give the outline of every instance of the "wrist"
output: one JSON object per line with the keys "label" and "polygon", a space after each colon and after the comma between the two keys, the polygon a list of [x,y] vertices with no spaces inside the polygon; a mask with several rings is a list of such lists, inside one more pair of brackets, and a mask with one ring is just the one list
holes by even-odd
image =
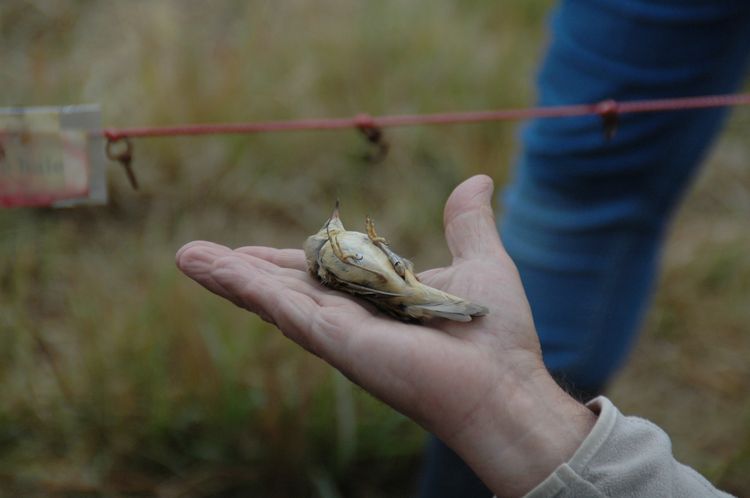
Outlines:
{"label": "wrist", "polygon": [[498,497],[523,495],[545,479],[561,464],[569,460],[589,433],[597,419],[591,411],[564,392],[541,365],[522,379],[509,379],[487,398],[480,413],[447,443],[456,451]]}

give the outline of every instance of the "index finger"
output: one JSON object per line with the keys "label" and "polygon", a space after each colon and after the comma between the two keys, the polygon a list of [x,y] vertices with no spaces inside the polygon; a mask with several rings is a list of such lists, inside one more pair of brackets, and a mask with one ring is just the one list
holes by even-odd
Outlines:
{"label": "index finger", "polygon": [[270,247],[258,246],[246,246],[235,249],[236,252],[249,255],[266,260],[280,267],[307,271],[307,265],[303,250],[298,249],[278,249]]}

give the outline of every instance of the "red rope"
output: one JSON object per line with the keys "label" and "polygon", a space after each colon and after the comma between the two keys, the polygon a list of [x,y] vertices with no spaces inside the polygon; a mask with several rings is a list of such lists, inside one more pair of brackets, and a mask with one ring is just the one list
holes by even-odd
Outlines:
{"label": "red rope", "polygon": [[697,109],[746,105],[750,105],[750,93],[618,102],[611,100],[593,104],[589,104],[513,109],[426,114],[372,116],[361,114],[351,118],[329,118],[258,122],[179,125],[171,126],[151,126],[124,128],[107,128],[96,133],[114,141],[124,138],[207,135],[212,134],[240,134],[313,130],[333,130],[349,128],[366,129],[422,125],[439,125],[532,119],[533,118],[558,118],[591,115],[598,115],[604,118],[616,118],[619,114]]}

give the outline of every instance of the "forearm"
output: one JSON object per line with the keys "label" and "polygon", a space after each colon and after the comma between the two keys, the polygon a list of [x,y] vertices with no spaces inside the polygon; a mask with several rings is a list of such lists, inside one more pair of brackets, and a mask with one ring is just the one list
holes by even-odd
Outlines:
{"label": "forearm", "polygon": [[515,382],[511,388],[500,389],[493,396],[489,396],[480,412],[476,414],[456,436],[447,442],[467,463],[498,497],[522,496],[546,479],[559,466],[570,459],[589,433],[596,422],[596,414],[566,394],[544,370],[540,369],[535,376]]}

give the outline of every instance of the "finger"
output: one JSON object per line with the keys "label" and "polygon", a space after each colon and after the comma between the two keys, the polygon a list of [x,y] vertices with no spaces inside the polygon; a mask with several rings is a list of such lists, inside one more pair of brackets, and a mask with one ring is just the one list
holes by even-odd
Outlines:
{"label": "finger", "polygon": [[[283,276],[287,276],[302,280],[308,283],[314,283],[316,282],[306,267],[306,262],[300,265],[296,258],[295,249],[283,249],[283,250],[267,247],[243,247],[233,251],[232,256],[243,259],[260,270],[264,271],[277,277]],[[293,265],[289,267],[283,265]],[[300,266],[303,268],[295,268]]]}
{"label": "finger", "polygon": [[187,276],[213,293],[230,301],[239,307],[243,307],[243,303],[237,300],[236,296],[220,284],[215,278],[213,273],[215,262],[232,252],[227,248],[222,252],[215,252],[211,250],[213,248],[203,246],[203,244],[193,244],[188,247],[184,247],[178,254],[177,266]]}
{"label": "finger", "polygon": [[[330,360],[345,338],[347,316],[361,315],[356,319],[350,320],[349,326],[360,323],[367,312],[349,300],[341,297],[329,296],[302,279],[296,279],[291,277],[270,275],[247,259],[234,256],[228,256],[216,261],[212,273],[214,278],[231,296],[232,301],[274,323],[283,333],[306,349],[317,355]],[[330,320],[331,315],[336,315],[338,310],[338,320]],[[327,326],[319,326],[323,322]]]}
{"label": "finger", "polygon": [[255,246],[248,246],[235,249],[236,252],[249,255],[266,260],[280,267],[289,268],[305,271],[307,270],[307,265],[303,251],[298,249],[278,249],[269,247]]}
{"label": "finger", "polygon": [[176,259],[178,266],[183,255],[189,250],[199,248],[201,251],[206,250],[206,256],[212,253],[224,253],[231,250],[224,246],[208,241],[197,240],[185,244],[176,252]]}
{"label": "finger", "polygon": [[495,223],[494,215],[491,205],[491,199],[494,188],[492,179],[485,175],[477,175],[468,179],[456,187],[446,203],[444,214],[444,223],[446,240],[454,259],[467,259],[484,256],[496,256],[503,253],[502,247]]}
{"label": "finger", "polygon": [[179,269],[189,277],[213,292],[224,297],[228,297],[226,291],[214,279],[212,275],[212,269],[215,261],[232,253],[229,248],[209,242],[201,241],[195,241],[187,244],[178,250],[176,257],[176,263]]}
{"label": "finger", "polygon": [[[223,266],[222,260],[229,258],[240,259],[252,265],[254,269],[271,276],[276,279],[287,279],[290,285],[307,285],[307,291],[315,294],[315,291],[325,297],[337,294],[327,289],[320,288],[310,276],[308,272],[299,270],[281,267],[267,260],[250,255],[245,252],[233,251],[223,246],[209,242],[201,241],[196,241],[185,245],[177,252],[177,265],[188,276],[213,292],[232,301],[241,306],[236,300],[236,296],[232,295],[218,282],[213,273],[216,268]],[[275,249],[269,248],[258,248],[261,254],[274,254]]]}
{"label": "finger", "polygon": [[351,299],[343,297],[341,293],[330,289],[323,286],[306,271],[281,267],[264,259],[236,251],[233,251],[213,263],[214,269],[233,267],[237,269],[252,267],[254,271],[262,272],[266,276],[282,283],[286,286],[309,296],[321,305],[325,305],[333,301],[344,299],[349,300]]}

